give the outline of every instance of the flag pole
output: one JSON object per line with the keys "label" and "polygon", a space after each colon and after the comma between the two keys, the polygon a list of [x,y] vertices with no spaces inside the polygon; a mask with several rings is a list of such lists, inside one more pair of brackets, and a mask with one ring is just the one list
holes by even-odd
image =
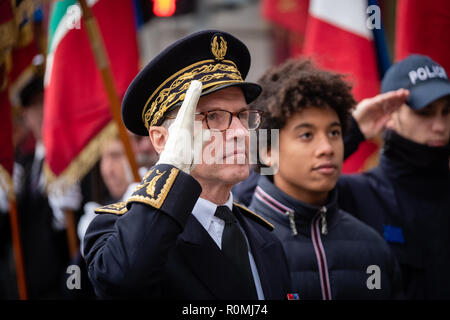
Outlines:
{"label": "flag pole", "polygon": [[124,147],[133,175],[135,181],[139,183],[140,179],[138,169],[127,131],[121,119],[119,98],[114,83],[113,76],[104,44],[101,36],[99,28],[91,9],[87,4],[85,0],[79,0],[82,10],[85,24],[91,47],[93,52],[97,67],[99,68],[104,86],[105,87],[113,119],[119,131],[119,135]]}
{"label": "flag pole", "polygon": [[[11,237],[15,265],[18,294],[20,300],[28,300],[28,294],[25,271],[22,242],[20,234],[20,229],[14,184],[14,179],[12,179],[12,171],[14,170],[12,167],[11,173],[7,172],[5,177],[7,186],[5,190],[6,195],[9,205],[9,214]],[[11,148],[10,150],[13,154],[14,148],[13,137],[11,137],[9,141]],[[11,112],[9,115],[9,121],[11,121],[11,134],[12,132],[13,116]],[[7,110],[10,111],[10,105],[6,103]],[[1,92],[3,97],[3,95],[7,90]],[[6,128],[8,127],[3,125],[2,128]],[[0,164],[0,169],[3,167]],[[12,161],[13,156],[11,158]]]}
{"label": "flag pole", "polygon": [[69,251],[70,256],[72,260],[75,259],[78,254],[79,251],[79,247],[77,234],[75,228],[76,224],[75,221],[74,212],[71,210],[64,210],[65,219],[66,231],[67,240]]}
{"label": "flag pole", "polygon": [[19,298],[21,300],[27,300],[28,298],[26,281],[24,264],[22,251],[22,247],[20,235],[19,223],[18,218],[17,209],[14,192],[13,191],[9,202],[10,206],[10,218],[12,241],[16,267],[16,272],[18,288]]}

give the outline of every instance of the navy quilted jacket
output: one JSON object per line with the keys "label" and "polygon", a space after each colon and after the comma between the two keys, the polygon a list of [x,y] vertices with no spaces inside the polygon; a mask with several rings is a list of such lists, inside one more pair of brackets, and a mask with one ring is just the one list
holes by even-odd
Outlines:
{"label": "navy quilted jacket", "polygon": [[333,190],[330,194],[327,205],[320,207],[311,206],[294,199],[280,190],[265,176],[260,176],[250,207],[276,226],[274,232],[281,240],[287,256],[290,270],[293,292],[298,293],[301,299],[395,299],[404,298],[401,289],[401,278],[399,266],[388,245],[376,231],[344,211],[337,209],[337,191]]}

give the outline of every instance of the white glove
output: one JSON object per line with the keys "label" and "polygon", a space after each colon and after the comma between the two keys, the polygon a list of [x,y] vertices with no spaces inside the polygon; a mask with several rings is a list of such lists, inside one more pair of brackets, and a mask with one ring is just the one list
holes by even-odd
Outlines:
{"label": "white glove", "polygon": [[80,209],[82,200],[81,188],[80,188],[79,184],[75,183],[67,187],[49,192],[48,197],[49,202],[52,208],[58,208],[62,210],[72,210],[76,211],[76,210]]}
{"label": "white glove", "polygon": [[49,192],[48,197],[49,205],[51,206],[53,215],[53,225],[55,229],[59,230],[63,230],[65,227],[65,210],[71,210],[76,211],[81,207],[82,197],[80,185],[76,183],[68,187],[58,189],[54,188]]}
{"label": "white glove", "polygon": [[200,81],[193,80],[188,89],[184,100],[175,120],[168,130],[169,136],[166,142],[164,149],[161,153],[157,164],[169,164],[174,166],[188,174],[195,168],[194,159],[199,159],[204,145],[210,140],[210,131],[201,129],[194,133],[195,112],[202,89],[202,85]]}
{"label": "white glove", "polygon": [[84,237],[87,230],[92,220],[96,217],[95,210],[96,208],[101,207],[101,205],[95,202],[87,202],[84,206],[84,213],[80,218],[77,229],[77,233],[80,240],[80,251],[83,257],[84,257],[84,251],[83,253],[84,243]]}

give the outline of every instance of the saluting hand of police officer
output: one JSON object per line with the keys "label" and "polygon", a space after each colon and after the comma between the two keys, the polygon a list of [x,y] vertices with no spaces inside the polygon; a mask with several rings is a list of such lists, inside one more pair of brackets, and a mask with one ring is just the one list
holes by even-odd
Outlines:
{"label": "saluting hand of police officer", "polygon": [[367,140],[373,138],[382,132],[390,118],[392,113],[399,109],[401,105],[405,103],[409,96],[409,91],[405,89],[399,89],[394,91],[390,91],[385,93],[379,94],[373,97],[361,100],[357,105],[353,113],[353,116],[357,122],[360,129]]}
{"label": "saluting hand of police officer", "polygon": [[201,154],[203,147],[210,139],[210,134],[209,130],[198,128],[195,131],[195,113],[198,101],[202,91],[202,85],[201,81],[193,80],[190,85],[183,102],[174,121],[168,129],[169,135],[163,150],[160,155],[159,161],[156,164],[169,164],[174,166],[188,174],[194,169],[197,159],[201,160]]}

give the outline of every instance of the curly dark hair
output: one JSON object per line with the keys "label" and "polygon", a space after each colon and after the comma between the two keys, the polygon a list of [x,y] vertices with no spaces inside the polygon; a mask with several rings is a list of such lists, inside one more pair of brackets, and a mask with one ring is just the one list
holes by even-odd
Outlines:
{"label": "curly dark hair", "polygon": [[351,92],[352,86],[344,80],[342,75],[317,68],[310,60],[291,59],[278,66],[270,69],[257,81],[263,88],[261,95],[250,106],[264,111],[264,116],[260,129],[282,129],[291,115],[308,107],[331,107],[337,114],[341,124],[343,132],[347,130],[350,119],[350,115],[351,109],[357,104]]}

